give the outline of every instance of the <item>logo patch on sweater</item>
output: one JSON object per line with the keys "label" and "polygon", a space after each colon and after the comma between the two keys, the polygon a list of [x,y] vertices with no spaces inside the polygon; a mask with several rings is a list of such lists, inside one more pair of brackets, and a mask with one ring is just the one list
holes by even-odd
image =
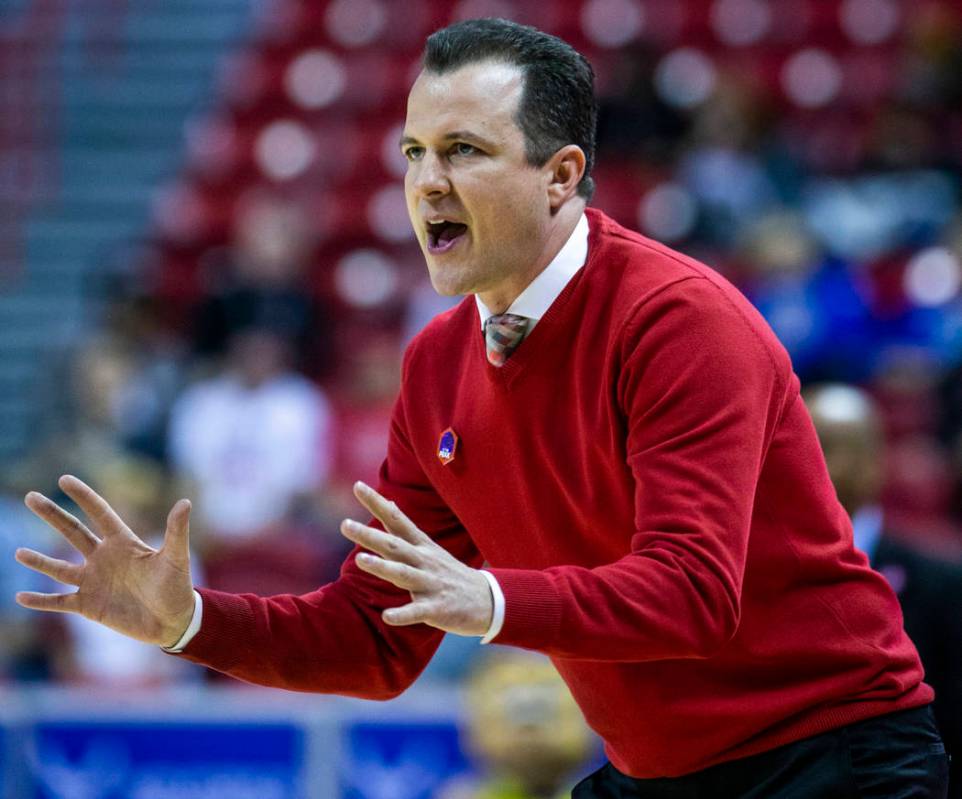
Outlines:
{"label": "logo patch on sweater", "polygon": [[442,465],[446,465],[454,459],[456,452],[459,440],[457,435],[453,429],[449,427],[441,433],[438,445],[437,455]]}

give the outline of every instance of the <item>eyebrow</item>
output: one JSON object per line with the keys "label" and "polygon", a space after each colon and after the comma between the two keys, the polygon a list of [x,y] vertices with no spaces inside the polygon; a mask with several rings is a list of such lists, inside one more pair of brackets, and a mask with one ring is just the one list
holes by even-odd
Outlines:
{"label": "eyebrow", "polygon": [[[490,148],[495,147],[494,143],[477,134],[467,130],[457,130],[447,132],[441,137],[443,141],[461,140],[469,142],[475,142],[483,147]],[[409,136],[402,136],[399,142],[400,147],[411,144],[421,144],[416,138]]]}

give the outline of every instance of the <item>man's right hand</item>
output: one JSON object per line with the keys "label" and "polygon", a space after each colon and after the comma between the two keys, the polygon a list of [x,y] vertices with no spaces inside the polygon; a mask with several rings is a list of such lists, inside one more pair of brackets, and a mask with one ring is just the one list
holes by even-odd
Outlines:
{"label": "man's right hand", "polygon": [[137,640],[166,647],[174,646],[189,625],[195,608],[189,566],[189,517],[191,505],[188,500],[179,500],[169,513],[163,546],[155,551],[130,530],[105,500],[79,479],[64,475],[58,485],[84,512],[92,529],[39,493],[31,492],[24,497],[27,507],[67,539],[83,555],[83,562],[78,564],[56,559],[26,548],[17,549],[16,558],[21,564],[65,584],[78,587],[76,592],[47,594],[20,591],[15,598],[19,604],[34,610],[77,613]]}

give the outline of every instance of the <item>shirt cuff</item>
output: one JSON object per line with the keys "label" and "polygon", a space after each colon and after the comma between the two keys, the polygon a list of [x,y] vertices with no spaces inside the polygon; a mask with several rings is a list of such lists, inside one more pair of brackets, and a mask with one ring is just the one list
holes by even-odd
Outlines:
{"label": "shirt cuff", "polygon": [[494,606],[491,623],[486,633],[481,640],[481,644],[487,644],[493,641],[500,633],[504,622],[505,614],[505,600],[504,595],[498,582],[494,575],[484,569],[480,571],[488,581],[492,596]]}
{"label": "shirt cuff", "polygon": [[172,647],[160,647],[166,652],[174,654],[182,652],[199,631],[201,626],[203,613],[203,604],[201,595],[194,589],[194,612],[191,620],[186,630],[179,640]]}

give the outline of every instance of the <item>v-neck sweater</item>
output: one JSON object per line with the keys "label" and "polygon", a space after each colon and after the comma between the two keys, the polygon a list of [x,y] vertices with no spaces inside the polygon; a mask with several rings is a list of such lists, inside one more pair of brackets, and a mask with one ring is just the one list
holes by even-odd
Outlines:
{"label": "v-neck sweater", "polygon": [[[462,560],[476,567],[486,561],[506,596],[504,625],[496,641],[549,654],[619,771],[641,778],[676,776],[769,749],[862,719],[927,703],[933,698],[914,647],[904,633],[898,603],[887,583],[853,547],[851,526],[835,495],[788,356],[760,315],[734,287],[708,267],[624,228],[591,208],[588,259],[503,368],[488,364],[473,298],[433,320],[408,348],[379,487],[418,524]],[[351,554],[339,580],[308,595],[264,598],[203,590],[204,625],[182,655],[248,681],[294,689],[387,699],[404,690],[427,664],[442,634],[425,625],[391,628],[379,619],[382,609],[408,602],[410,595],[359,570]],[[439,458],[439,439],[450,428],[458,437],[451,458]]]}

